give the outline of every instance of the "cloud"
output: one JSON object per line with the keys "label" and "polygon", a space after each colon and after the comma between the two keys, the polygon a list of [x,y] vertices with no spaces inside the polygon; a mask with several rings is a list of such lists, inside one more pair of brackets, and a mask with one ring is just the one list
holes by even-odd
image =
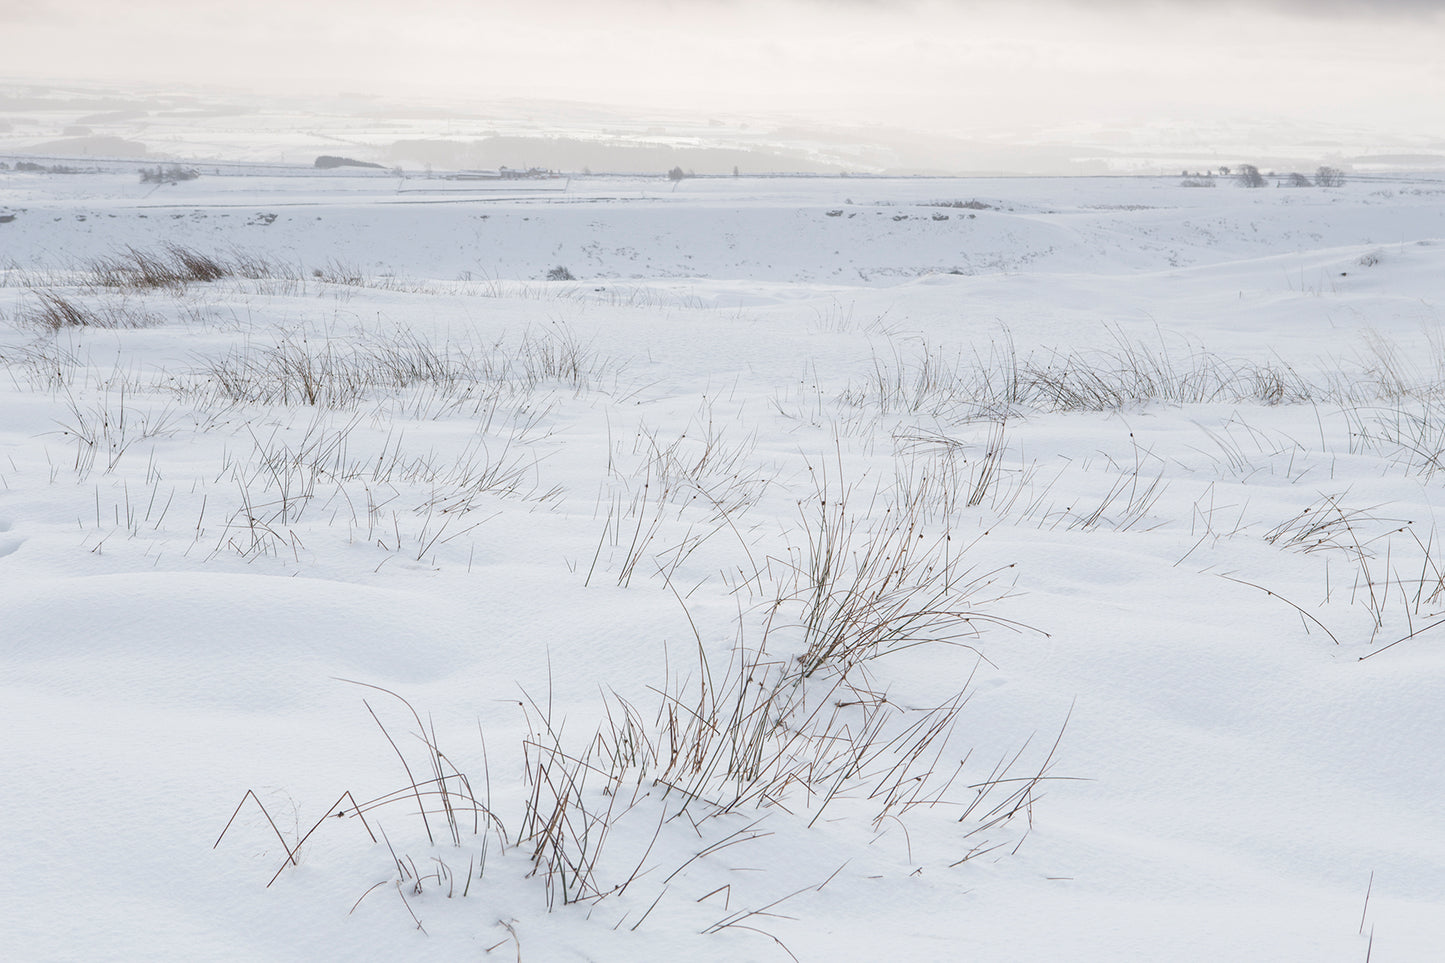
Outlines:
{"label": "cloud", "polygon": [[1436,106],[1408,91],[1439,89],[1444,30],[1420,23],[1445,8],[1445,0],[1019,0],[541,0],[503,6],[467,0],[251,0],[243,17],[225,6],[184,0],[38,0],[27,9],[46,12],[46,19],[7,29],[7,61],[0,69],[11,76],[222,84],[260,91],[357,92],[479,100],[526,97],[736,114],[779,112],[846,122],[910,125],[929,130],[1016,129],[1073,123],[1148,122],[1165,115],[1202,119],[1255,109],[1359,123],[1396,122],[1439,132]]}
{"label": "cloud", "polygon": [[9,25],[20,25],[42,23],[48,21],[55,22],[62,19],[61,15],[55,11],[47,4],[37,2],[29,4],[20,4],[0,6],[0,24]]}
{"label": "cloud", "polygon": [[[1145,12],[1208,15],[1231,13],[1272,13],[1314,20],[1325,18],[1435,18],[1445,14],[1445,0],[1050,0],[1049,0],[795,0],[814,8],[828,10],[867,9],[882,13],[915,14],[922,9],[944,7],[976,15],[985,15],[1032,7],[1062,8],[1104,16]],[[654,0],[659,4],[703,8],[724,4],[741,5],[739,0],[686,0],[681,5],[672,0]]]}

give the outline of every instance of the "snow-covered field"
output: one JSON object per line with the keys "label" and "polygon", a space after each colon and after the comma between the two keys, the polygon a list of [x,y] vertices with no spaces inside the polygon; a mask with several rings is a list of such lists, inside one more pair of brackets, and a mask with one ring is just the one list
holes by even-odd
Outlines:
{"label": "snow-covered field", "polygon": [[1332,189],[1184,188],[1177,179],[579,178],[508,185],[262,166],[206,168],[199,179],[157,188],[121,164],[73,176],[0,170],[0,828],[0,955],[7,959],[1430,960],[1445,947],[1445,535],[1436,516],[1445,458],[1445,177],[1356,177]]}

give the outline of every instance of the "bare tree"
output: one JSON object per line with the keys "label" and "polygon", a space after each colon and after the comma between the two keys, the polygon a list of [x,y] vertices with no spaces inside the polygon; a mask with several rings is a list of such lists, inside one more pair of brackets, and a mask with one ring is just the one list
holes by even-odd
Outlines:
{"label": "bare tree", "polygon": [[1335,187],[1342,186],[1344,182],[1344,175],[1339,169],[1328,166],[1321,166],[1316,170],[1315,185],[1319,187]]}
{"label": "bare tree", "polygon": [[1251,164],[1241,164],[1238,169],[1238,181],[1242,187],[1257,188],[1266,186],[1266,182],[1256,166]]}

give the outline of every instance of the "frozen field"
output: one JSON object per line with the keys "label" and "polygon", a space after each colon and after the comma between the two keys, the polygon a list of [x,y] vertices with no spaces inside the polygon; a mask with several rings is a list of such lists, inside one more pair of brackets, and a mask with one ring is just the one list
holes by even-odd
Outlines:
{"label": "frozen field", "polygon": [[6,959],[1039,960],[1430,960],[1445,946],[1445,533],[1436,514],[1445,478],[1445,177],[1355,176],[1337,188],[1189,188],[1174,179],[581,178],[498,183],[212,164],[196,180],[156,187],[122,165],[68,176],[0,169],[0,781],[0,955]]}

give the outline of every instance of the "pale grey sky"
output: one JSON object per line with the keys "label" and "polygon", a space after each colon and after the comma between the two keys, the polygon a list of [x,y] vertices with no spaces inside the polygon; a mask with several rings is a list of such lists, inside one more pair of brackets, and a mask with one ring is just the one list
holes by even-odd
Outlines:
{"label": "pale grey sky", "polygon": [[16,79],[206,82],[259,90],[357,91],[470,99],[527,96],[737,114],[782,109],[828,119],[964,132],[1168,118],[1204,123],[1257,116],[1445,133],[1445,0],[1028,0],[1005,3],[974,0],[531,0],[261,0],[223,4],[193,0],[0,0],[5,53],[0,76]]}

